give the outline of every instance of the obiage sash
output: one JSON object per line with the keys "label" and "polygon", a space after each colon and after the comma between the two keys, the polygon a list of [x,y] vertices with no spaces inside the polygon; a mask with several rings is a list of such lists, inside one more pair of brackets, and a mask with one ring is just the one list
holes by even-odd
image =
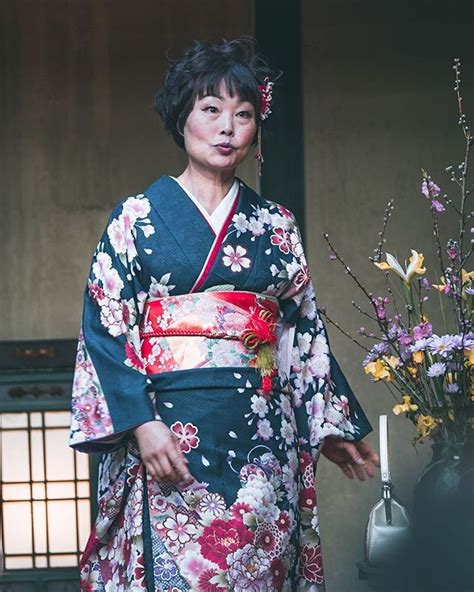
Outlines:
{"label": "obiage sash", "polygon": [[279,309],[277,299],[256,293],[239,291],[213,291],[165,297],[150,300],[146,303],[140,332],[142,357],[147,373],[151,375],[169,371],[203,367],[253,367],[259,370],[262,377],[261,389],[266,393],[272,390],[272,378],[276,373],[275,362],[276,326]]}

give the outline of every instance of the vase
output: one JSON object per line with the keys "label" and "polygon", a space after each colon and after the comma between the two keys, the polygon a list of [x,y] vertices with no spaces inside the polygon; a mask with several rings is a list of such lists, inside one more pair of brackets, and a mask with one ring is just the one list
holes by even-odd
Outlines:
{"label": "vase", "polygon": [[436,443],[432,445],[432,459],[419,476],[414,490],[414,530],[415,540],[414,563],[416,567],[416,579],[420,590],[440,590],[448,592],[471,592],[474,587],[474,434],[472,433],[465,442],[449,443]]}

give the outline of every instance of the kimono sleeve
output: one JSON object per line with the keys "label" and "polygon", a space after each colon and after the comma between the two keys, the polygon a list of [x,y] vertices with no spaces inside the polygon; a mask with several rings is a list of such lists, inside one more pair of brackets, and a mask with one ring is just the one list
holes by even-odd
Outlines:
{"label": "kimono sleeve", "polygon": [[352,441],[360,440],[373,430],[330,348],[327,332],[318,311],[314,286],[309,274],[299,231],[295,223],[292,239],[292,259],[287,266],[289,273],[289,286],[282,296],[281,304],[284,323],[288,329],[290,350],[288,375],[300,438],[309,443],[315,454],[328,435]]}
{"label": "kimono sleeve", "polygon": [[148,223],[149,202],[145,197],[130,197],[114,210],[93,256],[90,272],[84,295],[82,325],[79,338],[73,386],[70,445],[83,452],[106,452],[120,445],[123,438],[132,428],[157,418],[150,388],[151,384],[146,375],[140,356],[139,322],[146,295],[140,281],[139,239],[148,236],[155,231]]}

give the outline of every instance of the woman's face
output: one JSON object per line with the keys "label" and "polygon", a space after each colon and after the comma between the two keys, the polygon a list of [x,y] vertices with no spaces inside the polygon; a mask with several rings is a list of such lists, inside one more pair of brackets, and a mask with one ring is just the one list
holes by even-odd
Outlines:
{"label": "woman's face", "polygon": [[244,160],[249,151],[256,133],[256,115],[252,103],[248,101],[241,101],[237,94],[230,96],[224,83],[221,84],[217,95],[208,95],[202,98],[197,97],[194,106],[187,119],[184,128],[184,137],[185,149],[189,159],[193,164],[213,172],[221,172],[233,170]]}

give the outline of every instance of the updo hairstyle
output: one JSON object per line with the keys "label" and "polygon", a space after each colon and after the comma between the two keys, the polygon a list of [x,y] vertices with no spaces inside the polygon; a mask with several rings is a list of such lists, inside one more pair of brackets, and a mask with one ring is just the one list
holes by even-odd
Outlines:
{"label": "updo hairstyle", "polygon": [[173,62],[165,75],[162,87],[155,96],[154,108],[165,124],[165,128],[180,148],[184,149],[183,131],[186,120],[193,108],[196,98],[200,99],[209,94],[218,94],[219,85],[224,82],[229,93],[232,97],[236,94],[243,101],[248,101],[254,106],[257,128],[261,125],[260,114],[261,97],[257,87],[268,76],[274,82],[281,74],[272,70],[264,57],[257,52],[255,39],[245,36],[229,41],[224,39],[219,43],[211,43],[195,41],[191,47],[185,51],[181,59]]}

